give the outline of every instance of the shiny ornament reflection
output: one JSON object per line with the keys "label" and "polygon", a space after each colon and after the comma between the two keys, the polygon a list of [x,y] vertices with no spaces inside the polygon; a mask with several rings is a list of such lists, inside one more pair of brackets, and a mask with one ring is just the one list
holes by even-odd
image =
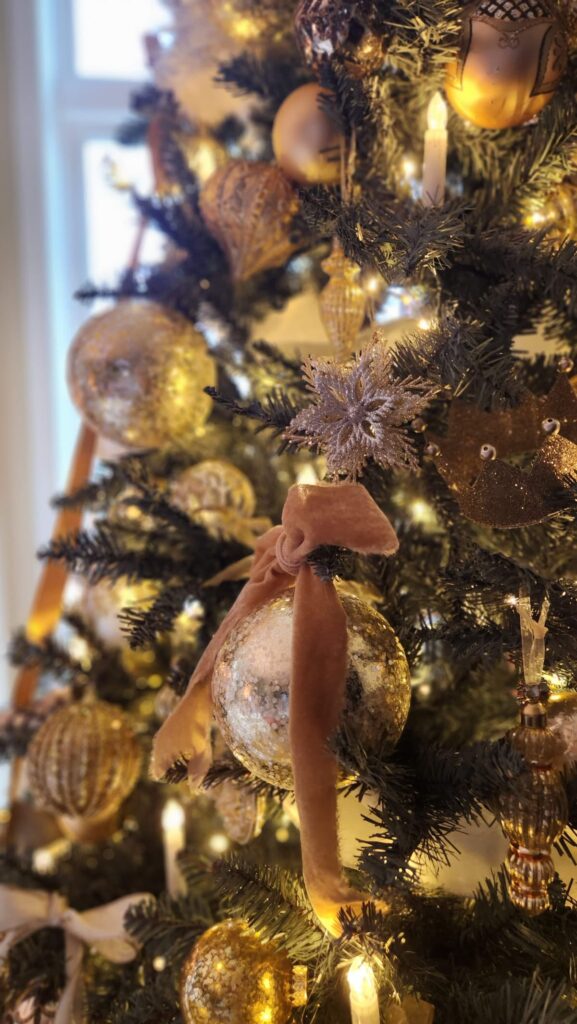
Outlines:
{"label": "shiny ornament reflection", "polygon": [[[248,616],[232,631],[222,648],[215,667],[212,683],[215,716],[224,739],[237,759],[258,777],[274,785],[289,789],[293,788],[293,781],[289,737],[289,698],[292,656],[291,651],[294,590],[288,590]],[[410,700],[409,670],[405,654],[391,627],[382,616],[369,605],[351,597],[340,595],[347,616],[348,664],[343,720],[367,751],[376,750],[384,738],[392,745],[398,740],[407,718]]]}
{"label": "shiny ornament reflection", "polygon": [[122,301],[116,307],[87,321],[76,335],[68,356],[68,379],[71,396],[76,406],[91,426],[109,440],[131,447],[161,447],[169,444],[184,446],[192,441],[209,416],[212,402],[203,389],[216,383],[216,367],[208,353],[203,336],[180,314],[149,301]]}

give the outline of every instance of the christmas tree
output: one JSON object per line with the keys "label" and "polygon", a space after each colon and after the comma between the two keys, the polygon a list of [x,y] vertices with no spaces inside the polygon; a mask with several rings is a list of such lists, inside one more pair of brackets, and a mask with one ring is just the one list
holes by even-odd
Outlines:
{"label": "christmas tree", "polygon": [[[120,137],[127,145],[147,140],[154,169],[154,193],[133,197],[141,219],[133,257],[120,281],[83,285],[80,301],[109,300],[104,312],[92,311],[70,347],[69,382],[82,422],[66,493],[60,496],[28,622],[10,646],[17,672],[13,705],[0,722],[0,749],[11,764],[11,806],[6,816],[0,902],[0,999],[4,1024],[81,1021],[103,1024],[349,1024],[561,1024],[577,1020],[577,907],[571,891],[577,823],[577,559],[572,547],[577,513],[577,177],[577,62],[572,9],[549,0],[480,0],[464,8],[447,0],[301,0],[295,10],[272,0],[171,0],[172,33],[146,42],[155,80],[138,91]],[[194,69],[202,52],[221,88],[243,98],[242,110],[207,126]],[[291,347],[270,342],[271,313],[286,319],[301,299],[308,302],[304,329]],[[163,263],[143,266],[141,240],[151,226],[167,239]],[[315,316],[325,325],[326,343],[306,334]],[[102,439],[117,445],[114,457],[96,458]]]}

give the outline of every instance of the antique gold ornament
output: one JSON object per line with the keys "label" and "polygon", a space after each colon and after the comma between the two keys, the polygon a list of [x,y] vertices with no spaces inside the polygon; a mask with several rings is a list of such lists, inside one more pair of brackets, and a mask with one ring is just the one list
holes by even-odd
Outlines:
{"label": "antique gold ornament", "polygon": [[68,356],[68,379],[71,396],[76,406],[90,425],[108,439],[130,447],[161,447],[167,445],[185,446],[195,438],[209,416],[212,402],[203,389],[216,383],[216,367],[208,353],[203,336],[181,314],[149,301],[125,300],[107,312],[93,317],[81,327],[74,340]]}
{"label": "antique gold ornament", "polygon": [[194,521],[204,526],[213,536],[233,538],[249,547],[253,547],[258,536],[265,532],[273,524],[267,517],[255,517],[256,496],[249,478],[232,463],[219,459],[208,459],[186,469],[176,476],[170,486],[171,501]]}
{"label": "antique gold ornament", "polygon": [[292,1015],[292,966],[288,957],[273,944],[262,940],[257,933],[240,920],[226,920],[211,928],[201,936],[184,963],[181,976],[180,1003],[185,1024],[283,1024],[287,1024]]}
{"label": "antique gold ornament", "polygon": [[78,834],[78,822],[96,826],[113,818],[123,801],[135,786],[140,772],[141,751],[130,719],[119,707],[99,700],[86,699],[63,707],[48,718],[35,735],[28,749],[27,760],[30,789],[38,804],[60,816],[61,821],[74,834]]}
{"label": "antique gold ornament", "polygon": [[284,264],[298,246],[293,227],[293,221],[298,209],[298,200],[293,187],[279,168],[262,161],[232,160],[209,178],[200,194],[200,207],[203,218],[209,230],[226,254],[234,280],[240,282],[266,269]]}
{"label": "antique gold ornament", "polygon": [[332,346],[332,352],[336,360],[343,361],[352,353],[364,320],[367,301],[367,296],[359,281],[360,269],[356,263],[346,257],[338,239],[334,239],[330,256],[321,263],[322,268],[329,277],[329,281],[321,293],[319,301],[321,317]]}
{"label": "antique gold ornament", "polygon": [[560,18],[546,0],[476,0],[464,12],[460,53],[447,67],[446,96],[453,108],[466,119],[483,128],[502,129],[519,126],[537,115],[552,99],[567,62],[567,43]]}
{"label": "antique gold ornament", "polygon": [[[293,780],[289,734],[289,698],[292,660],[291,649],[294,590],[290,589],[248,616],[234,629],[225,642],[217,659],[212,681],[214,714],[224,739],[236,758],[259,778],[279,787],[293,789]],[[371,605],[341,593],[341,601],[347,615],[348,667],[343,719],[367,750],[377,749],[385,737],[392,746],[398,739],[406,722],[410,701],[410,684],[408,663],[404,652],[390,625]]]}

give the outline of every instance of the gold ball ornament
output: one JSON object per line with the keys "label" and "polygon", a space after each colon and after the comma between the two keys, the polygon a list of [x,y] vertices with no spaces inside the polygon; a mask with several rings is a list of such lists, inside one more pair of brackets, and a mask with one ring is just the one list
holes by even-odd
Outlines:
{"label": "gold ball ornament", "polygon": [[224,167],[216,171],[205,184],[200,197],[200,207],[203,218],[209,230],[226,254],[234,281],[241,282],[263,270],[284,264],[299,244],[293,235],[293,220],[298,210],[298,200],[293,187],[279,168],[262,161],[232,160]]}
{"label": "gold ball ornament", "polygon": [[181,473],[171,482],[170,493],[173,503],[193,519],[198,519],[210,527],[215,517],[224,510],[249,518],[253,515],[256,507],[256,498],[251,482],[243,472],[231,463],[220,459],[206,459],[188,468]]}
{"label": "gold ball ornament", "polygon": [[447,68],[446,95],[453,108],[466,119],[483,128],[502,129],[519,126],[537,115],[552,98],[567,62],[567,44],[560,19],[545,0],[477,0],[464,11],[460,52]]}
{"label": "gold ball ornament", "polygon": [[273,124],[272,139],[273,150],[278,164],[291,179],[302,185],[324,184],[335,185],[340,177],[340,154],[343,137],[339,129],[321,106],[321,96],[329,97],[334,94],[314,83],[309,83],[298,88],[285,99],[278,110]]}
{"label": "gold ball ornament", "polygon": [[270,942],[265,942],[242,921],[227,920],[211,928],[201,936],[183,965],[180,989],[180,1004],[185,1024],[282,1024],[287,1024],[292,1014],[291,985],[291,961]]}
{"label": "gold ball ornament", "polygon": [[[224,739],[236,758],[260,779],[288,790],[294,788],[289,737],[289,698],[292,658],[291,654],[294,590],[290,589],[246,617],[231,633],[222,647],[215,666],[212,682],[214,713]],[[343,719],[367,750],[377,749],[386,735],[392,746],[398,740],[407,719],[411,694],[409,669],[405,654],[391,627],[375,609],[363,601],[341,594],[341,601],[347,617],[348,663]]]}
{"label": "gold ball ornament", "polygon": [[70,349],[68,361],[68,382],[73,401],[86,420],[107,439],[131,447],[185,446],[193,440],[209,416],[212,401],[203,389],[216,383],[216,366],[208,353],[203,336],[180,314],[149,301],[123,301],[111,310],[91,318],[79,330]]}
{"label": "gold ball ornament", "polygon": [[62,708],[49,717],[37,732],[28,748],[27,760],[30,789],[37,803],[60,816],[64,824],[70,824],[73,834],[78,820],[94,825],[111,819],[136,784],[140,771],[141,751],[130,719],[120,708],[99,700],[85,700]]}

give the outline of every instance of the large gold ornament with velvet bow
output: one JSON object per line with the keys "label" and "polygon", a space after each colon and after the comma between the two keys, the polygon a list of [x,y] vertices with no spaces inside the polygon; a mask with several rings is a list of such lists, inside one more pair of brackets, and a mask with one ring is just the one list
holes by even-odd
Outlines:
{"label": "large gold ornament with velvet bow", "polygon": [[338,911],[346,905],[359,910],[363,895],[351,889],[342,875],[338,849],[337,820],[337,762],[328,745],[337,728],[344,702],[347,661],[347,619],[333,583],[320,580],[306,560],[321,545],[345,547],[360,553],[390,555],[397,551],[398,541],[392,526],[361,484],[292,486],[283,509],[282,524],[268,531],[257,543],[250,578],[200,660],[182,700],[158,732],[154,745],[153,774],[161,779],[176,762],[186,759],[191,783],[200,784],[210,763],[210,731],[213,715],[211,681],[216,659],[228,635],[245,617],[294,585],[295,589],[290,694],[289,732],[296,801],[300,817],[304,880],[314,909],[323,924],[334,934],[339,934]]}

